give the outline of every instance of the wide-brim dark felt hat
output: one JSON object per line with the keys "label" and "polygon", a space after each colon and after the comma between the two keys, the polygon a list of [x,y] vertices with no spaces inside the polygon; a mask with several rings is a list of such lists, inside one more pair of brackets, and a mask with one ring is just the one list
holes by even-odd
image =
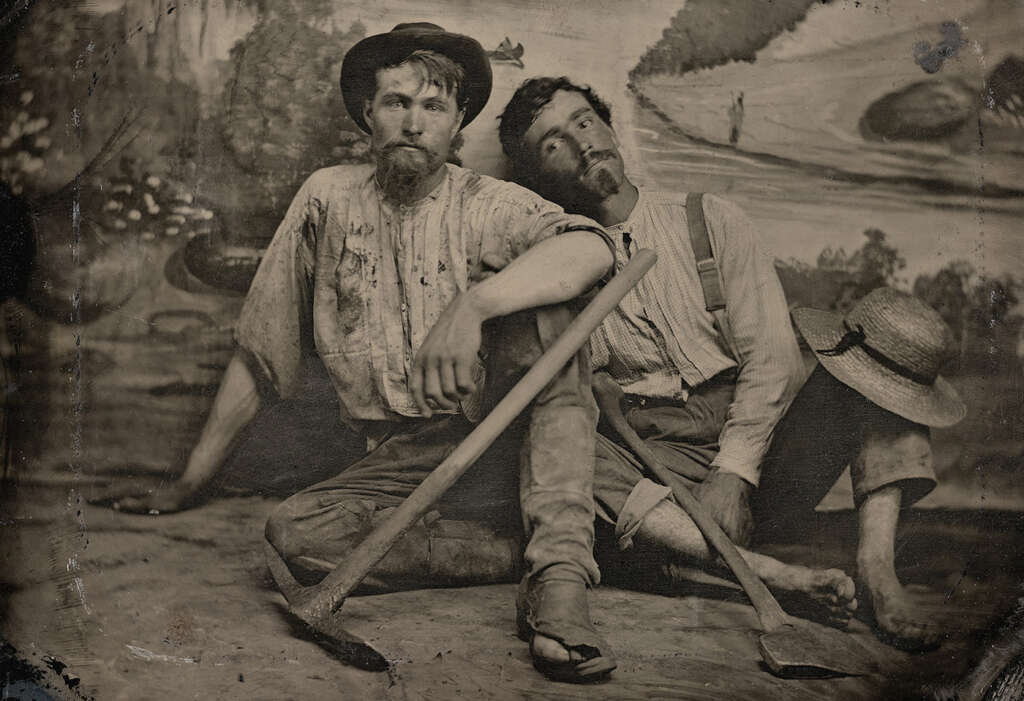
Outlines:
{"label": "wide-brim dark felt hat", "polygon": [[383,66],[399,64],[416,50],[431,50],[446,56],[462,66],[465,72],[463,91],[467,99],[462,127],[468,125],[482,110],[489,98],[492,86],[492,73],[489,61],[483,48],[475,39],[464,35],[446,32],[441,26],[425,22],[398,24],[389,32],[368,37],[355,44],[344,57],[340,77],[340,85],[346,107],[353,120],[364,132],[371,132],[363,116],[364,100],[372,98],[376,83],[376,71]]}

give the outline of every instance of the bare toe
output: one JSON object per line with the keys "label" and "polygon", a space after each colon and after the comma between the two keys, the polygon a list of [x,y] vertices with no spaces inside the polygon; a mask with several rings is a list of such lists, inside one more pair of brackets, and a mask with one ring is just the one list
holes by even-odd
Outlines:
{"label": "bare toe", "polygon": [[578,661],[584,659],[576,650],[570,651],[559,642],[551,638],[535,633],[532,644],[532,651],[534,656],[540,658],[553,662],[565,663],[571,660]]}

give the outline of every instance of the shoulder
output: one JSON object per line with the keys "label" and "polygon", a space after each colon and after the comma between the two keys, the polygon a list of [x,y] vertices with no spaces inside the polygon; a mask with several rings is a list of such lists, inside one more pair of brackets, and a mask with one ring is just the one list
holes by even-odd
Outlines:
{"label": "shoulder", "polygon": [[469,169],[448,164],[449,171],[455,191],[460,192],[464,200],[490,204],[491,206],[502,205],[525,208],[524,211],[533,212],[552,209],[561,211],[560,207],[542,198],[532,191],[515,183],[485,175]]}
{"label": "shoulder", "polygon": [[359,164],[355,165],[339,165],[322,168],[312,173],[305,181],[300,191],[307,193],[309,197],[321,200],[329,200],[334,195],[339,195],[359,189],[368,182],[374,171],[374,164]]}
{"label": "shoulder", "polygon": [[749,219],[741,207],[730,200],[717,195],[706,193],[703,198],[703,202],[705,213],[708,218],[714,218],[719,220],[726,224],[733,222],[741,222],[745,224],[749,222]]}

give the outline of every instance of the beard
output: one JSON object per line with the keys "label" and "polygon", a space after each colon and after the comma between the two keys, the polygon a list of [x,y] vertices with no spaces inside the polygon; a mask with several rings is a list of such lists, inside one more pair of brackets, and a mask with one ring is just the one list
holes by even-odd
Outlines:
{"label": "beard", "polygon": [[439,153],[430,149],[421,147],[416,151],[410,151],[403,148],[401,143],[390,143],[380,147],[374,147],[373,152],[376,158],[376,175],[378,182],[386,197],[400,203],[407,204],[414,200],[421,184],[443,164],[444,160]]}
{"label": "beard", "polygon": [[[604,151],[592,156],[573,173],[548,174],[539,172],[535,178],[535,190],[545,198],[561,206],[567,211],[574,213],[585,213],[593,212],[601,202],[619,192],[621,183],[609,169],[599,164],[615,156],[614,152]],[[588,173],[587,169],[594,165],[593,170]]]}

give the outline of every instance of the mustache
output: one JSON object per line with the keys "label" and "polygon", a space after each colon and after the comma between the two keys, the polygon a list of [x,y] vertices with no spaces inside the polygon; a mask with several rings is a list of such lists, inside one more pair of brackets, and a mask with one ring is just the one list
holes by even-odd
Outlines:
{"label": "mustache", "polygon": [[591,152],[583,159],[581,159],[580,170],[581,174],[585,173],[597,164],[614,157],[615,155],[614,151],[610,150],[603,150],[601,151]]}

